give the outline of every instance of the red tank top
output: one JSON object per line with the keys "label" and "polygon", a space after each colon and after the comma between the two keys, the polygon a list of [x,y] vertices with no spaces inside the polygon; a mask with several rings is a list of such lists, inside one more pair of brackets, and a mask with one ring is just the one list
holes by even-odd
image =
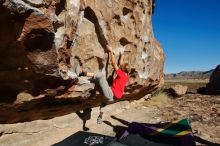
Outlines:
{"label": "red tank top", "polygon": [[120,69],[119,68],[116,72],[117,75],[113,82],[111,89],[112,89],[113,93],[116,98],[122,98],[122,97],[124,90],[125,87],[128,80],[128,76],[127,73],[124,72]]}

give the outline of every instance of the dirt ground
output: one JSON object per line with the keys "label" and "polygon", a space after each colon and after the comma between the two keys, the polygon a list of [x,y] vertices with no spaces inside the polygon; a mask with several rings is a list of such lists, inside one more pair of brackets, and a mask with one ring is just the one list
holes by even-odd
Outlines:
{"label": "dirt ground", "polygon": [[[186,94],[185,96],[175,99],[169,99],[169,102],[166,103],[164,107],[158,107],[159,113],[160,113],[159,117],[164,121],[169,121],[178,120],[184,118],[188,118],[192,126],[193,132],[195,132],[197,137],[197,140],[202,143],[204,143],[208,145],[212,145],[216,143],[220,143],[220,96],[201,95],[199,94]],[[164,101],[165,97],[161,95],[164,99],[159,101]],[[148,102],[151,103],[151,101]],[[147,105],[147,103],[144,104]],[[154,100],[153,98],[152,101]]]}
{"label": "dirt ground", "polygon": [[175,99],[168,97],[165,93],[160,93],[155,96],[150,98],[145,101],[137,103],[132,103],[132,106],[125,110],[116,114],[113,113],[107,116],[104,116],[104,120],[103,124],[99,125],[93,122],[89,122],[85,125],[90,129],[89,132],[92,132],[112,136],[117,136],[121,134],[126,128],[128,124],[134,121],[136,122],[151,123],[156,123],[168,121],[179,120],[185,118],[189,119],[194,133],[195,133],[196,140],[197,145],[207,145],[212,146],[220,144],[220,96],[213,96],[194,94],[186,94],[185,96]]}
{"label": "dirt ground", "polygon": [[[174,98],[167,96],[164,92],[160,92],[140,103],[136,104],[130,108],[120,113],[115,115],[114,112],[112,115],[105,117],[105,122],[101,125],[97,125],[95,124],[89,125],[92,132],[97,132],[97,129],[99,129],[98,133],[112,135],[110,136],[120,135],[122,131],[126,128],[129,123],[133,121],[137,122],[150,123],[155,123],[169,121],[179,120],[185,118],[189,119],[190,122],[197,141],[197,145],[216,145],[220,144],[220,96],[203,95],[195,93],[190,93],[178,98]],[[102,127],[101,129],[97,128],[97,126]]]}

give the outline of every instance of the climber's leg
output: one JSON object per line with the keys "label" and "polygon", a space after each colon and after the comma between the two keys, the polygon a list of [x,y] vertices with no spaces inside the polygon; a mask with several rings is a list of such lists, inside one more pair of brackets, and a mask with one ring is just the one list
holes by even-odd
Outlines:
{"label": "climber's leg", "polygon": [[102,117],[104,112],[104,108],[109,101],[113,101],[113,93],[110,87],[109,86],[105,76],[106,75],[101,72],[96,73],[86,72],[82,70],[79,75],[79,76],[83,76],[92,77],[94,80],[98,81],[99,84],[101,88],[105,98],[102,102],[100,107],[100,111],[99,115],[97,119],[97,124],[101,124],[102,122]]}
{"label": "climber's leg", "polygon": [[106,106],[107,102],[112,101],[113,101],[113,93],[110,87],[109,86],[105,76],[106,75],[101,72],[97,72],[99,73],[83,73],[87,75],[85,76],[93,77],[94,80],[98,81],[99,84],[101,88],[105,98],[104,101],[103,100],[100,106],[100,111],[99,115],[97,119],[97,124],[101,124],[102,123],[102,119],[104,111],[104,107]]}
{"label": "climber's leg", "polygon": [[104,103],[107,103],[109,101],[113,101],[113,93],[109,85],[108,84],[107,80],[106,79],[105,74],[101,73],[103,72],[97,72],[99,73],[94,73],[94,74],[93,78],[98,81],[103,93],[105,97],[105,99]]}

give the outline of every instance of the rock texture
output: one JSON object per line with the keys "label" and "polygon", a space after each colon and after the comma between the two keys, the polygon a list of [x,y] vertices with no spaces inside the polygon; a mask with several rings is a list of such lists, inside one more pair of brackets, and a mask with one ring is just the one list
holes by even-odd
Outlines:
{"label": "rock texture", "polygon": [[220,66],[219,64],[213,72],[210,78],[210,80],[206,87],[206,92],[209,94],[220,94]]}
{"label": "rock texture", "polygon": [[[79,83],[73,82],[69,73],[72,69],[76,58],[80,59],[89,70],[95,72],[100,71],[104,72],[109,79],[114,75],[113,69],[109,63],[109,57],[106,51],[106,44],[111,45],[118,61],[120,52],[124,52],[125,58],[125,62],[131,63],[132,71],[128,85],[125,92],[126,99],[139,98],[155,89],[163,84],[163,67],[164,55],[161,47],[154,37],[152,29],[152,24],[151,20],[154,4],[154,0],[50,0],[0,0],[0,59],[0,92],[1,96],[0,101],[0,123],[11,123],[39,119],[49,118],[60,115],[66,114],[74,110],[68,107],[75,105],[79,108],[86,108],[86,106],[97,106],[102,94],[97,94],[95,85],[86,78],[79,78]],[[58,112],[60,104],[66,107]],[[47,113],[49,109],[56,112]]]}

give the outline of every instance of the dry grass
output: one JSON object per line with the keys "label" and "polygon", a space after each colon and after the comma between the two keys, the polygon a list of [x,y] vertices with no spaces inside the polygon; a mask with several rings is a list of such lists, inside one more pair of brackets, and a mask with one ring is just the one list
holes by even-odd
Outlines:
{"label": "dry grass", "polygon": [[156,107],[154,106],[159,107],[164,107],[164,106],[169,104],[172,99],[164,92],[162,91],[164,90],[159,90],[153,94],[150,99],[150,100],[147,101],[143,103],[143,106],[148,107]]}
{"label": "dry grass", "polygon": [[158,90],[152,94],[151,98],[147,101],[143,103],[143,106],[148,107],[164,107],[170,105],[173,98],[168,96],[167,93],[163,90],[169,88],[174,85],[181,84],[179,85],[184,85],[188,87],[188,92],[197,93],[197,89],[202,88],[200,87],[205,87],[209,80],[201,80],[191,79],[187,79],[185,80],[165,80],[165,84],[163,88]]}
{"label": "dry grass", "polygon": [[205,80],[199,79],[186,79],[184,80],[165,80],[165,83],[164,88],[166,89],[174,85],[178,84],[188,86],[188,92],[192,92],[195,93],[198,91],[196,90],[202,87],[203,87],[207,86],[205,85],[210,81],[206,79]]}

